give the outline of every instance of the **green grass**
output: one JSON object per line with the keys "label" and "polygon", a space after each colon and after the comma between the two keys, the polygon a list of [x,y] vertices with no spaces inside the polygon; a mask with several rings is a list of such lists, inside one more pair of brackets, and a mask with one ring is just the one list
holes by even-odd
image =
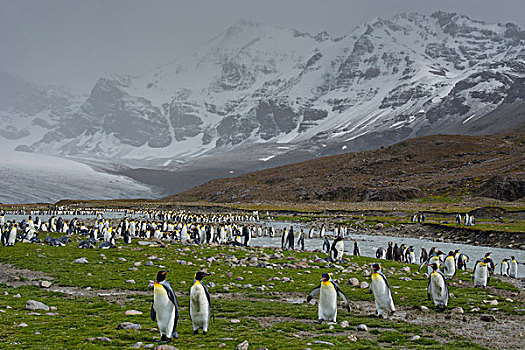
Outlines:
{"label": "green grass", "polygon": [[[179,299],[184,323],[178,327],[180,339],[172,342],[178,349],[215,348],[224,343],[229,350],[244,340],[248,340],[254,349],[264,346],[270,349],[323,349],[327,346],[314,341],[328,341],[338,348],[359,349],[403,348],[455,349],[459,346],[465,349],[481,349],[476,345],[460,338],[443,345],[436,341],[425,327],[398,320],[386,320],[371,316],[375,311],[373,297],[368,290],[347,286],[345,280],[355,276],[361,281],[370,279],[361,275],[361,268],[375,260],[364,257],[348,257],[341,271],[311,262],[312,252],[283,252],[284,257],[270,259],[270,263],[278,265],[273,269],[259,268],[250,265],[248,259],[254,255],[275,254],[273,249],[242,249],[223,246],[207,247],[172,244],[166,247],[140,247],[135,243],[117,250],[80,250],[72,243],[65,247],[53,247],[28,244],[18,244],[11,248],[0,248],[0,262],[35,271],[42,271],[52,279],[54,286],[64,288],[75,287],[77,291],[106,291],[110,289],[127,293],[110,299],[99,297],[96,292],[91,296],[74,296],[29,285],[14,288],[0,283],[0,319],[0,348],[85,349],[115,349],[130,348],[137,342],[151,344],[160,337],[155,324],[149,317],[152,296],[148,281],[154,279],[157,271],[166,268],[172,269],[168,277]],[[333,272],[333,278],[340,280],[340,286],[350,301],[365,302],[369,307],[365,315],[339,310],[338,321],[348,320],[350,326],[344,330],[340,325],[316,324],[317,306],[299,302],[319,283],[320,274],[325,271]],[[207,336],[194,336],[188,314],[188,292],[195,272],[205,268],[214,274],[204,280],[216,284],[211,290],[215,318]],[[382,265],[393,289],[395,302],[398,307],[412,308],[417,305],[434,306],[426,298],[427,279],[420,275],[399,272],[404,265],[396,262],[384,261]],[[483,313],[490,307],[482,301],[490,298],[491,291],[465,287],[450,285],[450,291],[457,297],[451,298],[449,308],[478,306]],[[23,308],[28,299],[34,299],[56,307],[58,315],[33,314]],[[500,313],[517,314],[515,310],[524,306],[516,301],[512,303],[497,295]],[[127,321],[142,324],[142,330],[116,330],[118,324]],[[514,286],[493,279],[490,286],[502,290],[516,291]],[[307,258],[308,268],[300,269],[288,268],[286,264],[298,262]],[[245,266],[229,266],[225,259],[235,256],[237,260],[246,259]],[[355,329],[362,322],[371,330],[366,336]],[[129,309],[143,311],[142,315],[125,317],[124,312]],[[89,264],[73,264],[73,260],[80,257],[88,258]],[[468,281],[472,276],[468,273],[457,276],[454,283],[459,280]],[[294,282],[282,282],[274,277],[290,277]],[[106,337],[112,341],[87,340],[87,338]],[[347,339],[352,333],[358,337],[357,343]],[[136,262],[141,262],[136,271],[130,270]],[[152,261],[155,266],[145,266],[146,261]],[[20,274],[20,279],[27,279],[31,276]],[[412,281],[403,281],[400,277],[410,277]],[[239,319],[241,323],[231,323],[230,319]],[[265,286],[265,291],[256,291],[259,286]],[[413,335],[421,336],[418,340],[410,340]],[[21,323],[28,323],[28,327],[17,327]],[[412,272],[417,270],[417,265],[411,265]],[[125,283],[131,279],[136,280],[135,284]]]}

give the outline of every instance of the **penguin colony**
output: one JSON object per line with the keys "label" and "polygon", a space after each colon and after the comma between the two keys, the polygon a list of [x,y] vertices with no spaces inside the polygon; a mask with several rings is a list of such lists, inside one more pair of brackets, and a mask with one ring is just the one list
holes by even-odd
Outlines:
{"label": "penguin colony", "polygon": [[[12,246],[17,242],[43,243],[55,246],[64,246],[71,242],[70,235],[74,233],[86,237],[77,246],[82,249],[105,249],[116,248],[116,239],[122,239],[124,244],[130,244],[133,239],[149,239],[179,241],[188,244],[227,244],[235,246],[249,246],[252,238],[264,236],[275,237],[276,228],[257,225],[260,216],[257,211],[249,215],[197,215],[182,211],[140,211],[141,219],[132,219],[138,212],[126,211],[124,218],[119,221],[105,219],[102,212],[94,210],[81,211],[63,209],[49,212],[32,212],[28,219],[19,223],[5,220],[5,213],[0,213],[0,227],[3,246]],[[428,275],[427,298],[433,301],[438,312],[448,307],[448,280],[452,279],[458,270],[466,270],[469,257],[458,250],[445,254],[433,246],[428,252],[423,248],[420,253],[420,271],[424,266]],[[153,290],[153,301],[151,307],[151,319],[157,322],[162,342],[168,342],[173,338],[178,338],[177,326],[181,319],[176,295],[166,277],[170,270],[158,271]],[[316,230],[322,241],[322,249],[327,255],[326,261],[344,263],[345,239],[348,235],[348,229],[343,226],[336,227],[334,241],[330,243],[324,223],[317,231],[313,225],[307,235],[302,229],[295,233],[293,227],[283,229],[281,235],[281,249],[305,249],[305,238],[313,239]],[[195,334],[208,332],[212,315],[211,297],[203,279],[211,274],[200,271],[195,274],[193,283],[190,289],[189,314]],[[307,302],[318,296],[318,321],[336,322],[338,298],[343,301],[345,309],[350,312],[350,305],[347,297],[328,273],[322,273],[320,284],[307,295]],[[371,266],[372,270],[369,292],[374,296],[377,315],[384,318],[396,311],[391,288],[380,264],[376,263]],[[416,253],[413,246],[389,242],[387,248],[379,247],[375,253],[376,259],[387,259],[406,263],[417,264]],[[488,252],[482,259],[476,261],[473,271],[474,286],[486,288],[495,270],[495,264]],[[518,261],[513,257],[503,260],[500,265],[500,275],[517,278]],[[93,225],[87,225],[76,217],[71,220],[65,220],[59,215],[86,215],[96,215]],[[50,237],[40,238],[38,232],[64,232],[65,236],[58,238]],[[357,256],[361,254],[358,244],[354,241],[353,254]],[[40,220],[36,215],[52,215],[46,222]],[[413,218],[420,222],[425,221],[424,214],[419,214]],[[472,215],[468,220],[474,220]]]}

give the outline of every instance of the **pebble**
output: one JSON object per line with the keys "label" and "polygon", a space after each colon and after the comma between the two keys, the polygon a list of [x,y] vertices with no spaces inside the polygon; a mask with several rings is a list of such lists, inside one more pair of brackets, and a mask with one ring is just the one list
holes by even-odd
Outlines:
{"label": "pebble", "polygon": [[479,307],[475,307],[471,309],[470,312],[477,312],[481,310]]}
{"label": "pebble", "polygon": [[496,319],[493,315],[483,314],[480,319],[483,321],[488,322],[495,322],[496,320]]}
{"label": "pebble", "polygon": [[153,266],[153,262],[152,261],[148,261],[143,265],[148,266]]}
{"label": "pebble", "polygon": [[47,312],[49,313],[45,313],[45,315],[52,316],[60,315],[58,313],[54,312]]}
{"label": "pebble", "polygon": [[143,313],[143,312],[136,310],[127,310],[126,312],[125,310],[125,315],[142,315]]}
{"label": "pebble", "polygon": [[364,324],[361,324],[357,326],[357,330],[359,331],[363,331],[367,332],[368,331],[368,327]]}
{"label": "pebble", "polygon": [[240,320],[238,319],[231,319],[230,322],[233,323],[240,323]]}
{"label": "pebble", "polygon": [[142,263],[140,262],[135,262],[133,265],[136,267],[138,267],[142,265]]}
{"label": "pebble", "polygon": [[312,342],[312,343],[319,344],[334,346],[336,345],[334,344],[329,342],[323,341],[315,340],[313,341]]}
{"label": "pebble", "polygon": [[207,285],[208,288],[214,288],[215,287],[215,283],[213,282],[209,282]]}
{"label": "pebble", "polygon": [[249,349],[249,345],[248,341],[244,340],[246,341],[244,341],[236,346],[236,350],[247,350]]}
{"label": "pebble", "polygon": [[417,306],[416,308],[421,311],[424,312],[428,312],[429,310],[429,308],[425,306],[421,305],[422,306]]}
{"label": "pebble", "polygon": [[129,322],[122,322],[124,323],[120,323],[117,327],[118,330],[127,329],[142,329],[141,325],[140,324],[136,324]]}
{"label": "pebble", "polygon": [[44,288],[48,288],[50,287],[52,283],[48,281],[40,281],[39,286],[40,284],[40,287]]}
{"label": "pebble", "polygon": [[139,348],[143,346],[143,343],[142,342],[138,342],[136,343],[131,347],[135,348]]}
{"label": "pebble", "polygon": [[347,339],[353,342],[357,342],[358,339],[356,335],[351,335],[347,337]]}
{"label": "pebble", "polygon": [[364,281],[360,283],[360,288],[363,289],[364,289],[369,287],[369,284],[365,281]]}
{"label": "pebble", "polygon": [[349,322],[347,321],[342,321],[340,324],[340,325],[342,328],[346,328],[349,327]]}
{"label": "pebble", "polygon": [[48,311],[50,310],[49,306],[41,302],[40,302],[33,300],[28,300],[25,306],[25,309],[30,310],[37,310],[41,309],[42,310]]}
{"label": "pebble", "polygon": [[80,264],[85,264],[89,263],[87,259],[84,257],[80,257],[82,258],[75,259],[73,262],[73,263]]}
{"label": "pebble", "polygon": [[125,262],[128,260],[126,259],[121,257],[122,258],[117,259],[120,261]]}
{"label": "pebble", "polygon": [[16,326],[18,327],[28,327],[28,324],[24,323],[21,323]]}
{"label": "pebble", "polygon": [[464,314],[464,309],[461,307],[458,307],[454,308],[450,311],[453,313],[460,314]]}
{"label": "pebble", "polygon": [[420,339],[421,337],[419,335],[415,335],[408,340],[412,341],[415,341]]}
{"label": "pebble", "polygon": [[134,284],[136,283],[135,280],[131,279],[132,280],[128,280],[124,281],[127,283]]}
{"label": "pebble", "polygon": [[350,278],[348,281],[348,285],[353,286],[358,286],[359,284],[359,280],[356,278]]}
{"label": "pebble", "polygon": [[21,294],[16,294],[12,296],[15,298],[21,298]]}
{"label": "pebble", "polygon": [[107,342],[111,342],[111,339],[110,339],[106,337],[97,337],[96,339],[100,341]]}
{"label": "pebble", "polygon": [[217,346],[220,348],[222,348],[228,346],[224,343],[222,343]]}

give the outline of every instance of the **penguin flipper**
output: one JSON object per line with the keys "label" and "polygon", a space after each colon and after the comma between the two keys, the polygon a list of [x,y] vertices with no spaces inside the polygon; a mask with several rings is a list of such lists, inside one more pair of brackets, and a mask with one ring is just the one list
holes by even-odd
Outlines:
{"label": "penguin flipper", "polygon": [[206,286],[204,285],[203,285],[207,299],[208,303],[209,312],[208,314],[213,316],[213,321],[214,319],[213,309],[212,307],[211,298],[208,290]]}
{"label": "penguin flipper", "polygon": [[349,303],[345,295],[342,291],[338,286],[336,283],[332,282],[338,295],[342,298],[345,304],[345,308],[346,308],[348,312],[350,312],[350,308]]}
{"label": "penguin flipper", "polygon": [[320,291],[321,284],[315,288],[311,291],[307,297],[307,302],[309,303],[312,299],[315,296],[319,295]]}
{"label": "penguin flipper", "polygon": [[431,280],[429,275],[428,281],[427,292],[427,296],[428,300],[431,300]]}
{"label": "penguin flipper", "polygon": [[154,308],[154,304],[152,301],[150,316],[153,322],[154,321],[156,320],[156,312]]}

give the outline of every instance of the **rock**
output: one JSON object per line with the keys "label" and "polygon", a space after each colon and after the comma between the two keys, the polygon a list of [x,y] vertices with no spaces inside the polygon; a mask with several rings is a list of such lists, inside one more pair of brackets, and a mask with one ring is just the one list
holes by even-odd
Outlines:
{"label": "rock", "polygon": [[360,288],[363,289],[364,289],[369,287],[369,284],[365,281],[364,281],[360,283]]}
{"label": "rock", "polygon": [[241,281],[245,280],[244,279],[244,278],[240,276],[236,278],[236,280]]}
{"label": "rock", "polygon": [[470,312],[477,312],[481,310],[479,307],[475,307],[471,309]]}
{"label": "rock", "polygon": [[128,280],[124,281],[127,283],[134,284],[136,283],[135,280],[131,279],[132,280]]}
{"label": "rock", "polygon": [[49,312],[47,313],[44,314],[50,316],[55,316],[60,315],[58,313],[54,312]]}
{"label": "rock", "polygon": [[220,348],[222,348],[228,346],[224,343],[222,343],[217,346]]}
{"label": "rock", "polygon": [[125,262],[128,260],[126,259],[121,257],[122,258],[117,259],[120,261]]}
{"label": "rock", "polygon": [[358,339],[356,335],[351,335],[347,337],[348,340],[353,342],[357,342]]}
{"label": "rock", "polygon": [[349,327],[349,322],[347,321],[342,321],[340,324],[340,325],[342,328],[346,328]]}
{"label": "rock", "polygon": [[24,323],[21,323],[16,326],[18,327],[23,327],[21,328],[28,327],[28,324]]}
{"label": "rock", "polygon": [[416,306],[416,310],[417,309],[423,312],[428,312],[429,310],[429,308],[423,305],[419,306]]}
{"label": "rock", "polygon": [[364,324],[361,324],[357,326],[357,330],[360,331],[368,332],[366,331],[368,331],[368,327]]}
{"label": "rock", "polygon": [[12,296],[14,297],[12,298],[21,298],[21,294],[16,294]]}
{"label": "rock", "polygon": [[480,319],[483,321],[488,322],[495,322],[496,320],[496,319],[493,315],[483,314]]}
{"label": "rock", "polygon": [[136,324],[129,322],[122,322],[124,323],[120,323],[117,327],[118,330],[127,329],[142,329],[141,325],[140,324]]}
{"label": "rock", "polygon": [[453,308],[451,311],[452,313],[459,314],[464,314],[464,309],[461,307],[455,307],[457,308]]}
{"label": "rock", "polygon": [[411,270],[409,266],[406,266],[402,268],[398,271],[403,272],[410,273]]}
{"label": "rock", "polygon": [[419,335],[415,335],[408,340],[412,341],[415,341],[420,339],[421,337]]}
{"label": "rock", "polygon": [[498,301],[496,300],[483,300],[483,304],[484,303],[491,305],[498,305]]}
{"label": "rock", "polygon": [[215,287],[215,283],[213,282],[209,282],[207,285],[208,288],[214,288]]}
{"label": "rock", "polygon": [[152,261],[148,261],[143,265],[148,266],[153,266],[153,262]]}
{"label": "rock", "polygon": [[359,280],[356,278],[350,278],[348,281],[348,285],[353,286],[358,286],[359,284]]}
{"label": "rock", "polygon": [[82,258],[79,258],[73,261],[73,263],[80,264],[85,264],[89,263],[87,259],[84,257],[80,257]]}
{"label": "rock", "polygon": [[238,319],[231,319],[230,322],[233,323],[240,323],[240,320]]}
{"label": "rock", "polygon": [[30,310],[37,310],[41,309],[42,310],[48,311],[50,310],[49,306],[48,306],[45,304],[44,303],[33,300],[28,300],[26,304],[25,309]]}
{"label": "rock", "polygon": [[405,281],[412,281],[412,279],[408,277],[403,277],[405,276],[401,277],[398,279]]}
{"label": "rock", "polygon": [[45,288],[49,288],[52,284],[51,282],[47,281],[40,281],[39,285],[41,286],[39,287]]}
{"label": "rock", "polygon": [[364,270],[361,274],[363,276],[370,276],[371,274],[372,273],[368,270]]}
{"label": "rock", "polygon": [[125,310],[125,315],[142,315],[143,313],[143,312],[136,310],[127,310],[126,312]]}
{"label": "rock", "polygon": [[135,262],[133,265],[136,267],[138,267],[142,265],[142,263],[140,262]]}
{"label": "rock", "polygon": [[143,343],[142,342],[138,342],[136,343],[131,347],[134,348],[139,348],[143,346]]}
{"label": "rock", "polygon": [[96,339],[100,341],[107,342],[111,342],[111,339],[110,339],[106,337],[97,337]]}
{"label": "rock", "polygon": [[236,346],[236,350],[247,350],[249,349],[249,345],[248,341],[244,340],[246,341],[244,341]]}
{"label": "rock", "polygon": [[319,344],[334,346],[336,345],[334,344],[329,342],[323,341],[315,340],[313,341],[312,342],[312,343]]}

